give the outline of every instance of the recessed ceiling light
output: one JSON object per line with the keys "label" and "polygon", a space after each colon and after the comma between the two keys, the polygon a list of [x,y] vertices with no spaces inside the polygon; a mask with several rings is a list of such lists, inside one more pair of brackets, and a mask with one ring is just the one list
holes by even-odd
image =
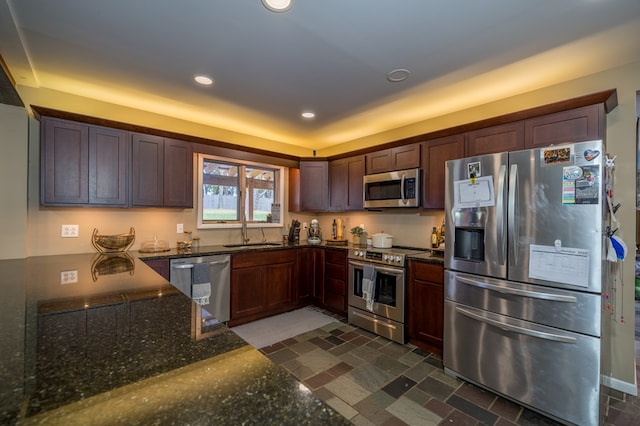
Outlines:
{"label": "recessed ceiling light", "polygon": [[311,119],[315,118],[315,113],[310,111],[306,111],[301,114],[301,116],[305,119]]}
{"label": "recessed ceiling light", "polygon": [[391,82],[400,82],[405,80],[409,77],[410,71],[406,69],[397,69],[393,70],[387,74],[387,80]]}
{"label": "recessed ceiling light", "polygon": [[200,84],[205,86],[209,86],[213,84],[214,80],[208,76],[204,75],[195,75],[194,78],[195,81]]}
{"label": "recessed ceiling light", "polygon": [[288,10],[292,7],[293,0],[262,0],[263,5],[268,9],[274,12],[284,12]]}

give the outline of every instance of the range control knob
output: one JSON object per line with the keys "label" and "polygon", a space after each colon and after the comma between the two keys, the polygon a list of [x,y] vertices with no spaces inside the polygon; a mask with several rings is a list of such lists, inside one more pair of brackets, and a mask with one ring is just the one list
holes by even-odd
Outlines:
{"label": "range control knob", "polygon": [[397,255],[396,257],[395,255],[395,262],[400,263],[402,259],[401,256]]}

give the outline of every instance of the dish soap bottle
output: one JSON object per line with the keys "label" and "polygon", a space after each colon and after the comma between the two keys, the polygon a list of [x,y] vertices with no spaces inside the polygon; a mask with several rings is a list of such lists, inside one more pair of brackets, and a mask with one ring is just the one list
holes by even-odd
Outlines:
{"label": "dish soap bottle", "polygon": [[432,248],[438,248],[439,244],[439,239],[437,229],[436,227],[433,227],[431,237],[431,242]]}

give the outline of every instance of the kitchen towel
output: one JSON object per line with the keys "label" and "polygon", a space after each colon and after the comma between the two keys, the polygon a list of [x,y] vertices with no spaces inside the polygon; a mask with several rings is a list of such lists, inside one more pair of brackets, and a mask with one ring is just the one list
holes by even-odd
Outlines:
{"label": "kitchen towel", "polygon": [[366,265],[363,267],[362,290],[362,296],[366,303],[366,309],[372,312],[375,296],[375,289],[376,271],[374,266],[370,265]]}
{"label": "kitchen towel", "polygon": [[199,284],[192,284],[192,292],[191,297],[193,301],[200,305],[205,305],[209,304],[209,300],[211,295],[211,283],[201,283]]}
{"label": "kitchen towel", "polygon": [[191,299],[200,305],[209,304],[209,299],[211,294],[210,269],[210,265],[207,263],[201,263],[199,264],[195,264],[192,269],[191,282]]}

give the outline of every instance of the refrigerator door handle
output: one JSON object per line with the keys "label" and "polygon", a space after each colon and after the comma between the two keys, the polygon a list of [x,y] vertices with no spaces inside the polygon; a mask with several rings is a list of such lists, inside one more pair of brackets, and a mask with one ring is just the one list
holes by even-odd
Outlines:
{"label": "refrigerator door handle", "polygon": [[510,266],[517,266],[518,256],[518,247],[519,235],[517,234],[519,226],[517,226],[516,219],[518,216],[519,203],[518,190],[518,168],[517,164],[513,164],[510,169],[509,186],[508,215],[509,215],[508,222],[508,228],[510,243],[509,245],[510,249]]}
{"label": "refrigerator door handle", "polygon": [[456,311],[468,317],[495,327],[508,332],[512,332],[546,340],[549,340],[563,343],[576,344],[577,340],[576,338],[564,335],[549,333],[508,324],[479,315],[469,311],[460,307],[456,307]]}
{"label": "refrigerator door handle", "polygon": [[505,205],[504,201],[505,195],[506,166],[501,164],[498,179],[498,196],[496,201],[497,223],[498,256],[498,264],[503,265],[505,264],[506,239],[504,238],[506,217],[505,212]]}
{"label": "refrigerator door handle", "polygon": [[507,288],[484,282],[481,282],[471,279],[459,276],[454,279],[459,282],[481,288],[505,294],[513,295],[556,302],[577,303],[577,298],[573,296],[560,295],[540,292],[531,291],[519,289]]}

